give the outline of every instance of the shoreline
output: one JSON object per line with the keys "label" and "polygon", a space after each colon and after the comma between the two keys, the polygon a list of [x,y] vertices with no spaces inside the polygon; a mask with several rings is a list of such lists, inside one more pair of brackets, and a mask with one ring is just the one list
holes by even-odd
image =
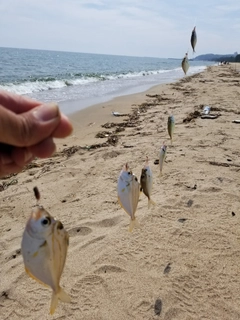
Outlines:
{"label": "shoreline", "polygon": [[[178,78],[172,81],[164,82],[152,85],[147,85],[147,84],[139,86],[134,87],[128,90],[126,89],[122,91],[121,90],[117,92],[113,95],[108,94],[108,95],[101,97],[92,98],[92,99],[89,98],[81,100],[82,99],[75,100],[71,100],[63,101],[59,103],[60,108],[65,114],[67,111],[67,107],[70,103],[72,111],[68,114],[67,112],[67,115],[71,117],[84,110],[98,105],[103,105],[103,104],[111,102],[113,100],[118,99],[122,97],[137,95],[146,92],[152,88],[155,87],[166,84],[175,82],[182,78]],[[81,105],[79,110],[79,104]]]}
{"label": "shoreline", "polygon": [[[59,104],[61,111],[67,114],[67,115],[74,114],[77,112],[97,104],[101,104],[122,96],[132,95],[137,94],[151,90],[151,88],[161,85],[172,83],[178,81],[184,77],[183,71],[179,69],[167,70],[164,72],[154,76],[146,76],[148,79],[148,81],[136,84],[131,84],[128,88],[125,83],[120,87],[116,91],[116,88],[113,92],[109,92],[103,95],[90,98],[91,97],[86,98],[69,100],[64,101],[60,101]],[[191,76],[195,74],[200,73],[206,70],[207,66],[194,66],[189,69],[187,76]],[[198,70],[196,71],[196,67]],[[171,73],[171,77],[169,76]]]}
{"label": "shoreline", "polygon": [[113,122],[117,123],[122,121],[126,117],[116,117],[112,115],[112,112],[118,112],[122,114],[126,114],[131,113],[133,107],[143,102],[146,98],[146,94],[153,94],[157,91],[163,92],[167,84],[160,84],[150,88],[147,90],[142,92],[119,96],[107,101],[95,104],[69,115],[68,116],[72,122],[74,129],[74,135],[79,139],[83,138],[84,140],[89,139],[89,144],[92,141],[96,141],[92,135],[97,133],[101,129],[103,124],[107,122]]}
{"label": "shoreline", "polygon": [[[69,118],[72,122],[74,129],[73,136],[78,139],[82,139],[86,140],[87,144],[96,143],[95,135],[102,130],[102,125],[107,122],[120,122],[125,118],[112,116],[112,112],[118,112],[124,114],[131,113],[132,109],[138,105],[144,103],[148,101],[153,101],[146,95],[155,95],[156,93],[160,94],[168,94],[168,87],[180,81],[185,81],[182,79],[187,79],[195,76],[205,71],[201,71],[190,75],[185,76],[172,82],[162,83],[152,86],[146,90],[135,93],[124,95],[117,96],[111,99],[91,105],[68,115]],[[210,67],[206,67],[205,72],[208,68]],[[76,100],[75,104],[79,103]]]}
{"label": "shoreline", "polygon": [[[239,277],[240,252],[239,247],[239,173],[240,169],[239,124],[232,121],[240,118],[239,104],[240,90],[239,73],[230,66],[212,66],[203,72],[186,77],[176,82],[158,86],[140,94],[118,98],[103,104],[93,106],[87,111],[80,111],[72,117],[75,127],[73,136],[58,142],[58,150],[52,158],[35,160],[19,174],[0,180],[4,188],[0,193],[0,263],[1,291],[0,300],[2,317],[17,320],[43,319],[48,316],[51,290],[30,279],[25,273],[20,248],[22,233],[32,209],[36,203],[33,193],[33,187],[38,186],[41,196],[41,203],[47,211],[62,222],[70,237],[68,253],[60,284],[71,297],[71,304],[59,302],[55,317],[77,320],[97,319],[128,320],[136,319],[141,320],[149,319],[178,320],[220,319],[229,320],[240,319]],[[148,209],[148,198],[141,193],[136,214],[140,227],[128,233],[130,218],[119,205],[117,198],[117,181],[123,165],[127,162],[139,180],[147,155],[153,174],[153,186],[151,199],[157,204]],[[153,163],[159,158],[159,150],[164,140],[167,147],[167,156],[163,168],[163,175],[159,178],[159,166]],[[167,130],[167,119],[171,113],[175,118],[175,128],[172,145]],[[201,117],[205,105],[211,106],[210,114],[216,118]],[[112,108],[120,112],[119,106],[125,106],[120,111],[127,114],[118,118],[111,115]],[[102,138],[95,138],[96,134],[102,134]]]}

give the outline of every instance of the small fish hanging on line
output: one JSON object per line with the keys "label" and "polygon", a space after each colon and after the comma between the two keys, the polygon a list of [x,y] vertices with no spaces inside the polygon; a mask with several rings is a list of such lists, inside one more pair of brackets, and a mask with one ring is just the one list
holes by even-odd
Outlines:
{"label": "small fish hanging on line", "polygon": [[167,123],[168,133],[169,134],[171,141],[171,145],[172,143],[174,130],[175,128],[175,120],[173,115],[172,115],[168,117],[168,125]]}
{"label": "small fish hanging on line", "polygon": [[118,200],[120,204],[125,211],[130,217],[130,224],[129,229],[130,233],[132,231],[134,227],[139,227],[139,225],[136,219],[135,215],[139,199],[140,193],[140,185],[136,176],[129,169],[129,167],[127,163],[126,163],[121,171],[120,175],[118,179],[117,189],[118,195]]}
{"label": "small fish hanging on line", "polygon": [[167,147],[163,141],[163,144],[160,149],[159,158],[159,162],[160,172],[159,176],[163,175],[162,174],[163,165],[166,158],[167,151]]}
{"label": "small fish hanging on line", "polygon": [[181,64],[182,68],[183,72],[184,70],[185,75],[186,75],[189,68],[188,55],[188,53],[186,53],[184,58],[183,59]]}
{"label": "small fish hanging on line", "polygon": [[153,183],[153,178],[151,169],[149,165],[148,157],[146,157],[146,162],[143,168],[142,167],[142,171],[140,179],[141,188],[140,191],[144,191],[143,192],[146,196],[148,199],[148,208],[150,208],[151,204],[155,206],[155,202],[151,199],[151,195]]}
{"label": "small fish hanging on line", "polygon": [[[59,220],[55,220],[42,206],[37,205],[33,210],[25,228],[22,239],[21,248],[26,272],[31,277],[42,284],[51,287],[53,291],[51,301],[50,314],[54,314],[59,299],[65,302],[70,302],[70,298],[66,292],[61,288],[59,284],[65,263],[69,241],[69,236],[63,225]],[[36,186],[33,191],[38,202],[40,199],[40,194],[38,189]]]}
{"label": "small fish hanging on line", "polygon": [[191,36],[191,40],[190,40],[192,48],[193,48],[193,53],[195,53],[195,48],[197,41],[197,39],[196,26],[195,26],[192,32]]}

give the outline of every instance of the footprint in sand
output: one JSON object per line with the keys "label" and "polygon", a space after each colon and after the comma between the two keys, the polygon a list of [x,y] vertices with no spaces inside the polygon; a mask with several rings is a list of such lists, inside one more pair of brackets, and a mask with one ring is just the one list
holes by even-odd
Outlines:
{"label": "footprint in sand", "polygon": [[112,227],[118,224],[118,222],[122,219],[119,217],[115,217],[113,218],[105,219],[99,222],[98,221],[98,226],[103,227]]}
{"label": "footprint in sand", "polygon": [[126,270],[116,266],[112,265],[102,265],[104,266],[100,266],[97,270],[94,271],[95,274],[114,273],[126,272]]}
{"label": "footprint in sand", "polygon": [[102,155],[102,158],[105,160],[117,157],[122,153],[118,151],[110,151],[112,152],[107,152]]}
{"label": "footprint in sand", "polygon": [[68,231],[69,236],[72,237],[78,235],[85,236],[91,233],[92,231],[92,229],[88,227],[82,226],[78,226],[73,228]]}

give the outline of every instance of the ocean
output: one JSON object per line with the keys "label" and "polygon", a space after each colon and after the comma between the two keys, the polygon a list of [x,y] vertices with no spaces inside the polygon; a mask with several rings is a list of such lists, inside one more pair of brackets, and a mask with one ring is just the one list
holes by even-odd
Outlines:
{"label": "ocean", "polygon": [[[23,95],[27,95],[33,98],[45,102],[54,101],[58,102],[62,111],[69,114],[92,105],[110,100],[115,97],[144,91],[155,85],[176,81],[184,76],[181,66],[181,59],[167,59],[147,57],[137,57],[82,53],[26,49],[8,48],[0,48],[0,55],[1,59],[0,70],[0,88],[5,90]],[[202,61],[189,61],[190,65],[188,75],[203,71],[208,65],[212,65],[212,62]]]}

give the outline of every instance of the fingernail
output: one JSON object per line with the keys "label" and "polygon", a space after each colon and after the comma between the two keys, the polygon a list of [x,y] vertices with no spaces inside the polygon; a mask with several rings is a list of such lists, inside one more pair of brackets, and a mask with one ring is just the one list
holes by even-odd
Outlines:
{"label": "fingernail", "polygon": [[53,120],[58,117],[59,117],[60,114],[59,109],[57,104],[53,103],[49,103],[41,106],[37,108],[33,111],[33,115],[36,116],[34,117],[41,121],[48,121]]}
{"label": "fingernail", "polygon": [[24,153],[24,161],[25,163],[29,161],[33,156],[33,155],[27,148]]}

